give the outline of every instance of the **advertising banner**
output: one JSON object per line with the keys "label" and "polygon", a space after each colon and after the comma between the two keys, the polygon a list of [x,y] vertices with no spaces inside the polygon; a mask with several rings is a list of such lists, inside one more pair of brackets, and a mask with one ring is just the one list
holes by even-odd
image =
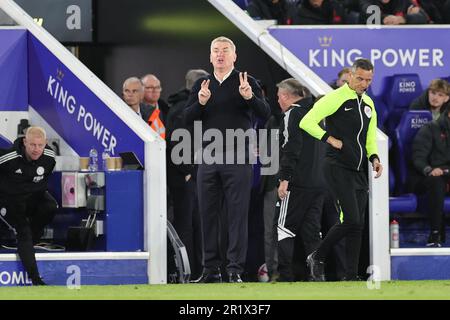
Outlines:
{"label": "advertising banner", "polygon": [[394,28],[384,27],[379,29],[362,27],[358,28],[352,27],[334,28],[330,27],[322,28],[298,26],[294,27],[275,27],[269,29],[270,33],[297,57],[322,78],[329,83],[336,79],[338,73],[342,68],[350,66],[355,60],[361,57],[369,59],[375,64],[375,75],[372,85],[374,95],[380,94],[383,78],[396,74],[417,73],[420,77],[423,89],[427,87],[432,79],[450,76],[450,44],[449,40],[450,27],[410,28]]}
{"label": "advertising banner", "polygon": [[27,31],[18,29],[0,29],[0,89],[0,111],[28,111],[28,93],[27,70]]}
{"label": "advertising banner", "polygon": [[81,156],[88,156],[91,148],[96,147],[99,157],[104,149],[110,149],[113,156],[118,156],[119,152],[133,151],[142,162],[144,161],[144,142],[104,103],[59,60],[32,35],[28,34],[29,76],[29,103],[56,132]]}
{"label": "advertising banner", "polygon": [[[42,279],[49,285],[60,285],[75,288],[85,285],[112,285],[135,284],[148,284],[147,267],[147,259],[141,259],[79,260],[69,260],[52,260],[38,261],[38,266]],[[32,284],[31,280],[19,261],[0,261],[0,286],[27,286]]]}

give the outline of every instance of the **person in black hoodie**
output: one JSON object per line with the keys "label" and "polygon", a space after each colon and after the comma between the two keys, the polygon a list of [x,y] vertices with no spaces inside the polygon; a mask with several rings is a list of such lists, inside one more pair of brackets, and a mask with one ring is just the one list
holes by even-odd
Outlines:
{"label": "person in black hoodie", "polygon": [[424,10],[426,14],[428,19],[428,23],[439,24],[450,24],[450,0],[416,0],[419,6]]}
{"label": "person in black hoodie", "polygon": [[46,134],[43,128],[37,127],[29,127],[26,132],[25,138],[18,138],[10,149],[0,149],[0,215],[17,236],[17,248],[19,256],[26,270],[34,285],[46,285],[40,277],[35,257],[34,244],[38,243],[43,234],[45,226],[51,222],[58,208],[57,202],[47,191],[47,183],[55,165],[55,153],[46,143]]}
{"label": "person in black hoodie", "polygon": [[293,261],[295,237],[302,237],[305,252],[305,258],[317,248],[320,242],[321,217],[325,193],[322,175],[322,162],[325,152],[324,146],[318,140],[299,128],[300,121],[312,107],[313,101],[312,97],[305,94],[306,90],[296,79],[290,78],[278,83],[278,101],[284,114],[284,119],[280,134],[281,147],[278,195],[281,200],[276,205],[279,210],[277,230],[278,234],[278,261],[279,281],[294,281]]}
{"label": "person in black hoodie", "polygon": [[437,121],[430,122],[423,126],[418,132],[413,141],[412,148],[412,160],[415,170],[411,176],[411,183],[416,193],[421,194],[427,193],[428,197],[430,220],[430,235],[428,241],[427,246],[440,247],[445,237],[445,226],[443,218],[444,197],[448,194],[447,186],[450,181],[450,108],[447,108]]}
{"label": "person in black hoodie", "polygon": [[371,6],[377,6],[381,12],[381,24],[386,25],[415,24],[424,24],[428,23],[428,17],[424,10],[419,6],[414,4],[412,0],[360,0],[360,23],[367,24],[373,12],[368,8]]}
{"label": "person in black hoodie", "polygon": [[346,23],[345,18],[345,10],[342,4],[334,0],[305,0],[300,3],[298,9],[296,19],[294,20],[295,24],[306,25],[321,25],[338,24],[342,24]]}
{"label": "person in black hoodie", "polygon": [[246,10],[251,17],[258,20],[262,19],[277,20],[278,25],[288,25],[292,24],[292,20],[290,7],[286,0],[251,0],[247,6]]}
{"label": "person in black hoodie", "polygon": [[220,199],[225,196],[228,230],[227,270],[229,282],[242,282],[241,274],[243,273],[246,260],[248,241],[248,215],[251,189],[252,185],[252,165],[249,160],[250,156],[250,143],[235,143],[235,139],[229,139],[227,132],[231,132],[235,134],[252,129],[252,120],[256,116],[266,120],[270,114],[270,107],[262,96],[262,92],[256,80],[245,72],[239,72],[233,67],[237,58],[235,45],[231,39],[224,37],[218,37],[211,42],[210,53],[210,61],[214,68],[214,73],[204,78],[199,79],[194,85],[185,108],[185,117],[187,126],[197,120],[201,121],[202,128],[205,134],[212,131],[219,134],[222,139],[222,144],[214,137],[203,136],[203,152],[200,156],[197,177],[197,183],[200,211],[202,220],[204,251],[204,273],[196,282],[205,283],[222,281],[219,267],[222,261],[219,250],[218,231],[220,204]]}
{"label": "person in black hoodie", "polygon": [[446,80],[440,79],[435,79],[431,81],[431,82],[427,90],[423,92],[420,96],[413,100],[410,106],[410,110],[429,110],[432,114],[433,120],[437,120],[442,113],[450,106],[449,95],[450,97],[450,84]]}
{"label": "person in black hoodie", "polygon": [[167,139],[166,159],[167,165],[167,181],[169,190],[173,205],[173,225],[185,247],[189,258],[192,278],[196,278],[200,275],[201,269],[202,250],[201,235],[201,227],[200,218],[198,210],[198,198],[196,192],[196,167],[192,164],[175,164],[171,154],[173,149],[177,142],[172,141],[172,135],[175,130],[186,128],[189,132],[193,133],[193,128],[185,126],[184,121],[183,112],[193,85],[199,78],[207,76],[207,72],[201,69],[193,69],[186,72],[186,84],[184,88],[168,97],[169,109],[166,119]]}

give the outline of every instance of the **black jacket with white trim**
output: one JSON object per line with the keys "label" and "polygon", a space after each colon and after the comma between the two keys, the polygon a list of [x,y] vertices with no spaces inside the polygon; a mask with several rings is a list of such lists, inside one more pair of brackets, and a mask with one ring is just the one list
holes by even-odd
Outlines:
{"label": "black jacket with white trim", "polygon": [[312,98],[308,97],[300,100],[293,104],[289,110],[285,112],[282,127],[280,130],[280,161],[279,180],[285,180],[289,181],[289,186],[294,186],[300,188],[324,188],[324,183],[322,169],[325,152],[325,146],[319,141],[298,127],[301,120],[311,108],[313,104]]}
{"label": "black jacket with white trim", "polygon": [[0,197],[6,196],[23,195],[38,192],[42,192],[47,190],[47,185],[48,179],[55,166],[55,153],[47,144],[42,155],[35,161],[28,161],[25,155],[25,147],[23,143],[23,138],[17,138],[12,147],[8,149],[0,149]]}

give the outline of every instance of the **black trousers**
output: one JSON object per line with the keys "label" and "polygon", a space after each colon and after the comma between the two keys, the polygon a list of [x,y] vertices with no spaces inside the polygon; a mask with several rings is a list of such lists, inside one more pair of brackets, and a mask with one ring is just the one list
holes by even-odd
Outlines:
{"label": "black trousers", "polygon": [[317,251],[316,257],[320,260],[324,260],[328,254],[330,249],[345,237],[346,259],[346,277],[351,278],[358,276],[358,267],[362,236],[362,231],[364,227],[364,223],[365,211],[368,199],[368,185],[367,176],[364,171],[357,172],[332,164],[326,161],[324,167],[325,178],[333,195],[338,202],[341,211],[342,219],[330,229]]}
{"label": "black trousers", "polygon": [[443,227],[444,202],[447,191],[447,185],[449,181],[449,176],[441,176],[437,177],[431,176],[427,176],[417,183],[415,188],[415,192],[419,194],[427,194],[430,220],[430,229],[433,231],[441,231]]}
{"label": "black trousers", "polygon": [[278,239],[278,269],[280,276],[280,281],[294,281],[293,261],[295,242],[295,237],[301,237],[305,253],[304,259],[319,246],[321,240],[320,235],[322,211],[325,193],[321,190],[303,189],[290,187],[288,194],[283,200],[277,203],[277,210],[279,210],[277,227]]}
{"label": "black trousers", "polygon": [[198,170],[197,181],[200,215],[202,219],[202,224],[204,251],[204,272],[215,272],[221,265],[219,232],[220,228],[220,212],[222,208],[222,199],[224,198],[226,209],[226,218],[228,226],[227,264],[226,268],[228,272],[232,272],[243,273],[246,261],[248,242],[248,215],[252,182],[252,165],[248,164],[200,164]]}
{"label": "black trousers", "polygon": [[58,207],[56,200],[47,192],[39,192],[31,194],[4,198],[0,201],[0,208],[6,208],[6,214],[4,217],[9,224],[16,229],[17,236],[17,247],[19,256],[26,271],[31,279],[36,279],[39,275],[37,264],[35,258],[34,244],[38,243],[43,234],[45,226],[49,224],[53,219]]}

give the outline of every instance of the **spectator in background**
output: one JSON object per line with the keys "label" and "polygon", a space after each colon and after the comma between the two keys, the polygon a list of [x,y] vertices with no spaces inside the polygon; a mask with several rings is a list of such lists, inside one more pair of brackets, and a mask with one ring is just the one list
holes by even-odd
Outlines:
{"label": "spectator in background", "polygon": [[257,20],[277,20],[277,24],[282,25],[288,25],[292,24],[291,13],[289,9],[289,5],[286,0],[251,0],[247,6],[246,10],[251,17]]}
{"label": "spectator in background", "polygon": [[34,245],[38,243],[43,234],[45,226],[51,222],[58,208],[57,202],[47,191],[48,180],[55,166],[55,153],[47,144],[46,133],[42,127],[29,127],[26,132],[25,138],[17,138],[12,148],[6,150],[0,149],[0,207],[1,219],[7,222],[10,228],[14,229],[17,239],[17,251],[24,267],[33,285],[46,285],[40,277],[35,257]]}
{"label": "spectator in background", "polygon": [[320,227],[324,197],[324,182],[321,175],[324,153],[324,147],[321,142],[299,128],[299,123],[311,108],[313,104],[313,100],[308,90],[295,79],[291,78],[278,83],[278,100],[284,115],[283,125],[280,129],[280,141],[281,145],[278,196],[280,200],[276,205],[279,211],[277,228],[278,236],[278,261],[279,281],[294,281],[294,270],[293,266],[294,246],[296,237],[301,237],[305,252],[302,261],[319,246],[321,240],[320,235]]}
{"label": "spectator in background", "polygon": [[[201,283],[218,282],[222,281],[220,269],[221,260],[219,250],[218,236],[220,204],[221,196],[225,196],[228,225],[227,268],[228,282],[242,282],[241,274],[243,273],[246,260],[248,240],[248,215],[251,189],[252,185],[252,166],[249,162],[249,143],[235,145],[234,140],[229,145],[224,137],[223,146],[217,146],[217,141],[212,142],[204,141],[205,152],[210,154],[214,153],[212,163],[203,162],[199,164],[197,178],[200,211],[203,225],[204,261],[204,271],[202,275],[196,282]],[[241,129],[245,131],[252,128],[252,120],[255,115],[265,119],[270,115],[270,108],[262,96],[261,90],[254,78],[236,70],[234,64],[237,58],[235,44],[227,37],[218,37],[211,42],[210,51],[210,60],[214,69],[214,73],[206,78],[199,79],[194,85],[187,103],[185,111],[186,123],[190,124],[197,120],[202,121],[202,130],[217,129],[223,138],[227,129]],[[237,164],[237,152],[245,157],[245,164]]]}
{"label": "spectator in background", "polygon": [[[171,153],[174,147],[178,142],[172,141],[172,133],[178,129],[185,128],[189,130],[193,137],[193,126],[186,128],[184,121],[183,112],[193,85],[198,79],[209,75],[207,72],[201,69],[188,70],[185,77],[186,83],[184,88],[168,97],[168,101],[170,108],[166,119],[167,137],[167,154],[166,158],[167,164],[167,181],[173,205],[173,224],[181,240],[185,245],[189,259],[191,270],[191,278],[195,279],[200,276],[202,259],[201,225],[200,216],[198,210],[198,199],[196,191],[196,168],[193,164],[193,155],[192,153],[191,164],[174,164]],[[191,141],[192,151],[194,142]]]}
{"label": "spectator in background", "polygon": [[428,197],[430,221],[430,235],[428,241],[427,246],[440,247],[445,240],[445,223],[443,218],[444,200],[445,196],[449,194],[447,187],[450,180],[449,170],[450,168],[450,109],[446,109],[437,121],[433,121],[428,123],[421,128],[413,140],[412,149],[412,159],[415,170],[411,176],[414,192],[421,194],[427,193]]}
{"label": "spectator in background", "polygon": [[156,107],[148,105],[141,103],[144,90],[143,85],[140,79],[136,77],[130,77],[124,81],[122,91],[123,98],[126,104],[137,114],[145,121],[149,124],[152,129],[156,132],[164,139],[165,137],[165,128],[159,116],[159,111]]}
{"label": "spectator in background", "polygon": [[428,23],[441,24],[450,24],[450,0],[416,0],[418,5],[424,10],[427,15]]}
{"label": "spectator in background", "polygon": [[321,25],[338,24],[342,24],[346,23],[345,18],[345,11],[343,5],[339,2],[335,0],[303,0],[299,5],[296,18],[295,19],[295,24],[306,25]]}
{"label": "spectator in background", "polygon": [[338,78],[332,83],[329,85],[334,89],[336,89],[340,87],[349,82],[350,75],[351,71],[351,69],[346,67],[347,68],[343,68],[338,74]]}
{"label": "spectator in background", "polygon": [[416,24],[426,24],[428,21],[425,11],[418,6],[414,4],[412,0],[360,0],[360,23],[366,24],[369,18],[374,13],[368,10],[369,6],[375,5],[379,7],[381,11],[381,24],[386,25]]}
{"label": "spectator in background", "polygon": [[142,83],[144,87],[144,93],[142,103],[152,106],[161,111],[159,117],[165,124],[165,120],[169,110],[169,106],[161,97],[162,87],[159,79],[155,75],[151,74],[147,74],[141,78]]}
{"label": "spectator in background", "polygon": [[413,100],[410,106],[410,110],[429,110],[432,114],[433,120],[437,120],[441,114],[446,109],[450,106],[449,98],[450,94],[450,84],[446,80],[440,79],[435,79],[431,81],[431,82],[427,90],[424,91],[420,96]]}

